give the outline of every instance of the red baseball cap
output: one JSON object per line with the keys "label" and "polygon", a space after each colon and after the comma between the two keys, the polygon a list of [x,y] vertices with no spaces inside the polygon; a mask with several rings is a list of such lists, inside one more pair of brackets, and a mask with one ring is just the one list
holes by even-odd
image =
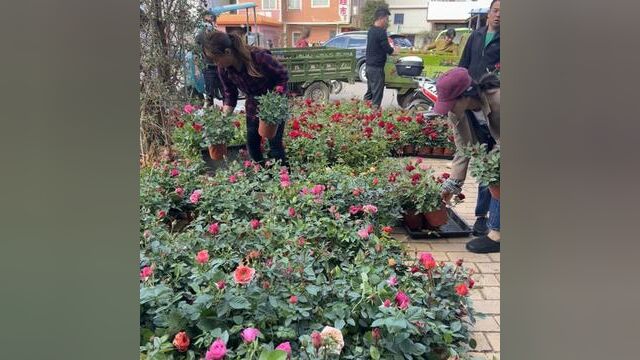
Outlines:
{"label": "red baseball cap", "polygon": [[446,72],[439,77],[436,82],[437,101],[434,107],[434,112],[443,115],[448,114],[454,106],[457,98],[469,88],[472,82],[472,79],[466,68],[456,67]]}

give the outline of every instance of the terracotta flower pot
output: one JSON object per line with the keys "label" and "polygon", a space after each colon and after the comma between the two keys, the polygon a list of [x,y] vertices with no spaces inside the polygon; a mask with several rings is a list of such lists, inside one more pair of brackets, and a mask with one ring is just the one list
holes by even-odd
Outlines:
{"label": "terracotta flower pot", "polygon": [[417,152],[418,155],[421,156],[426,156],[431,154],[433,150],[433,148],[428,146],[423,146],[425,147],[420,147]]}
{"label": "terracotta flower pot", "polygon": [[500,198],[500,185],[498,184],[496,185],[491,185],[489,186],[489,190],[491,195],[494,199],[499,200]]}
{"label": "terracotta flower pot", "polygon": [[443,154],[447,156],[455,155],[453,154],[455,153],[454,149],[448,148],[444,148],[444,150]]}
{"label": "terracotta flower pot", "polygon": [[444,155],[444,148],[442,147],[434,147],[433,150],[432,154],[435,155]]}
{"label": "terracotta flower pot", "polygon": [[406,145],[403,147],[403,151],[405,155],[413,155],[415,151],[415,147],[412,145]]}
{"label": "terracotta flower pot", "polygon": [[259,122],[259,126],[258,131],[260,135],[264,138],[268,139],[272,139],[275,137],[278,127],[278,125],[265,122],[261,120]]}
{"label": "terracotta flower pot", "polygon": [[219,144],[217,145],[210,145],[208,148],[210,157],[214,160],[222,160],[227,154],[227,149],[226,144]]}
{"label": "terracotta flower pot", "polygon": [[448,222],[448,214],[446,206],[443,203],[440,208],[440,209],[433,211],[425,213],[423,215],[430,228],[436,229],[444,225]]}
{"label": "terracotta flower pot", "polygon": [[404,224],[405,223],[410,230],[414,231],[418,231],[422,229],[422,217],[420,214],[416,214],[413,210],[407,210],[403,217]]}

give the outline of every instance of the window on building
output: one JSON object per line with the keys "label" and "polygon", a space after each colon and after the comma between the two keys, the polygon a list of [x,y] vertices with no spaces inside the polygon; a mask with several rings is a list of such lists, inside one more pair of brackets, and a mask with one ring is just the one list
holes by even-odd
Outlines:
{"label": "window on building", "polygon": [[301,0],[288,0],[288,9],[301,9]]}
{"label": "window on building", "polygon": [[404,14],[402,13],[397,13],[395,14],[394,15],[394,24],[403,24],[404,22]]}
{"label": "window on building", "polygon": [[276,10],[277,8],[277,0],[263,0],[262,3],[262,9],[265,10]]}
{"label": "window on building", "polygon": [[316,8],[325,7],[329,7],[329,0],[311,0],[311,7]]}
{"label": "window on building", "polygon": [[292,35],[292,46],[294,46],[295,47],[297,43],[301,36],[301,32],[293,32]]}

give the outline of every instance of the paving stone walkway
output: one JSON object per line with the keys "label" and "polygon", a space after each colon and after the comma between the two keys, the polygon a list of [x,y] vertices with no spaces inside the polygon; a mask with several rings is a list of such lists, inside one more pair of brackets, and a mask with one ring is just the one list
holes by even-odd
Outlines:
{"label": "paving stone walkway", "polygon": [[[477,342],[477,347],[471,354],[474,359],[500,359],[500,254],[474,254],[467,251],[464,245],[472,238],[428,239],[411,239],[402,229],[395,229],[395,237],[407,243],[409,252],[412,248],[417,253],[425,251],[431,252],[436,260],[452,263],[459,259],[464,259],[464,266],[473,268],[476,273],[473,278],[476,282],[474,288],[469,291],[476,310],[487,315],[484,319],[478,319],[475,325],[473,337]],[[454,209],[458,215],[462,218],[471,226],[475,220],[475,215],[474,211],[477,197],[477,184],[473,178],[468,178],[462,190],[466,197],[464,202],[457,205]],[[438,172],[448,172],[450,161],[435,159],[423,159]]]}

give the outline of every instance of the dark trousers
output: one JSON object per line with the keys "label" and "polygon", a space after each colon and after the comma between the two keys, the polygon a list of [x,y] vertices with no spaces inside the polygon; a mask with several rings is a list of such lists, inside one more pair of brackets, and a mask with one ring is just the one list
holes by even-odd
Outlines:
{"label": "dark trousers", "polygon": [[364,96],[364,100],[371,100],[374,105],[380,107],[382,101],[385,82],[385,75],[383,67],[373,67],[368,65],[366,66],[367,86],[367,91]]}
{"label": "dark trousers", "polygon": [[[476,217],[486,217],[489,212],[489,218],[488,227],[492,230],[500,231],[500,205],[499,200],[494,199],[490,194],[488,186],[479,185],[477,201],[475,212]],[[487,145],[487,151],[490,151],[496,143],[489,130],[488,125],[479,123],[472,111],[467,111],[466,114],[471,126],[476,134],[479,142]]]}
{"label": "dark trousers", "polygon": [[[247,147],[250,155],[253,160],[259,163],[264,163],[264,158],[261,149],[261,137],[258,132],[259,124],[259,120],[257,116],[257,102],[251,98],[245,103],[247,131]],[[282,122],[278,127],[275,137],[269,141],[269,156],[277,160],[280,160],[282,165],[288,166],[285,150],[283,143],[283,136],[286,124],[286,122]]]}
{"label": "dark trousers", "polygon": [[217,71],[217,67],[209,65],[205,65],[203,72],[204,79],[205,83],[205,96],[212,105],[215,95],[214,91],[220,86]]}

